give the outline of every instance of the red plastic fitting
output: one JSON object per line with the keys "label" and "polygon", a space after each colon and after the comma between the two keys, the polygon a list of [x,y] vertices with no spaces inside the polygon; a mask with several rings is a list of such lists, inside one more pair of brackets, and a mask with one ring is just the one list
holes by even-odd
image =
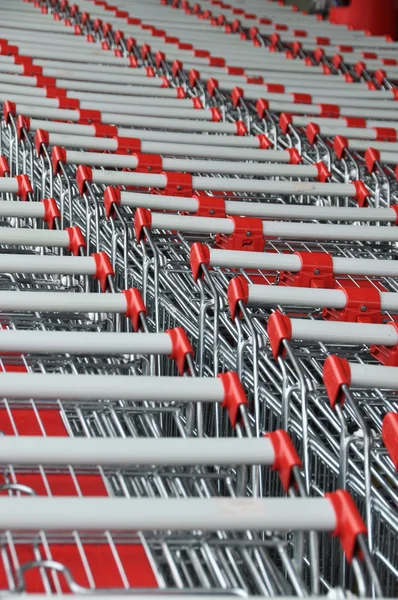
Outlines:
{"label": "red plastic fitting", "polygon": [[243,406],[248,406],[248,401],[240,380],[236,372],[226,372],[228,373],[218,374],[218,377],[221,379],[224,390],[224,399],[221,405],[222,407],[227,409],[231,426],[235,427],[239,419],[240,407]]}
{"label": "red plastic fitting", "polygon": [[336,136],[334,139],[333,144],[333,148],[339,160],[341,160],[344,154],[344,152],[349,146],[348,140],[346,137],[342,136]]}
{"label": "red plastic fitting", "polygon": [[380,161],[380,151],[374,148],[371,147],[366,150],[365,155],[365,163],[368,171],[371,173],[373,172],[375,167],[375,163]]}
{"label": "red plastic fitting", "polygon": [[[198,97],[194,97],[190,99],[192,100],[193,108],[199,110],[203,109],[203,105],[201,101]],[[214,108],[215,112],[217,109],[218,113],[216,113],[221,115],[221,114],[217,107],[211,107],[211,112]]]}
{"label": "red plastic fitting", "polygon": [[285,93],[285,86],[280,84],[265,83],[264,85],[266,89],[269,93]]}
{"label": "red plastic fitting", "polygon": [[244,96],[244,90],[237,86],[235,87],[234,87],[231,93],[231,97],[232,103],[234,107],[237,107],[240,102],[240,101]]}
{"label": "red plastic fitting", "polygon": [[299,273],[284,271],[280,273],[279,285],[298,287],[318,288],[327,289],[333,289],[335,286],[335,282],[333,268],[333,260],[331,255],[327,253],[315,252],[297,252],[293,253],[300,258],[301,266]]}
{"label": "red plastic fitting", "polygon": [[213,78],[209,78],[207,82],[206,87],[207,91],[211,97],[213,97],[215,93],[215,92],[219,87],[219,83],[217,79]]}
{"label": "red plastic fitting", "polygon": [[92,171],[91,167],[85,166],[80,164],[76,171],[76,181],[78,189],[80,194],[83,195],[85,191],[86,185],[92,183]]}
{"label": "red plastic fitting", "polygon": [[378,69],[375,73],[374,75],[377,82],[380,86],[382,85],[387,76],[385,71],[381,69]]}
{"label": "red plastic fitting", "polygon": [[351,182],[352,184],[355,188],[356,193],[354,197],[359,207],[364,207],[367,203],[367,201],[370,195],[370,193],[363,181],[359,180]]}
{"label": "red plastic fitting", "polygon": [[306,105],[312,104],[312,96],[309,94],[297,93],[293,93],[291,94],[293,101],[293,103],[300,104],[308,104]]}
{"label": "red plastic fitting", "polygon": [[215,122],[220,122],[222,119],[222,115],[220,109],[217,107],[210,107],[210,111],[212,116],[212,121]]}
{"label": "red plastic fitting", "polygon": [[226,218],[225,205],[225,200],[222,198],[211,196],[203,195],[199,194],[198,196],[194,196],[198,203],[198,208],[195,214],[197,216],[205,217],[222,218]]}
{"label": "red plastic fitting", "polygon": [[201,274],[202,276],[201,270],[202,266],[209,267],[210,263],[210,249],[207,245],[197,242],[192,245],[190,252],[190,265],[193,277],[196,282]]}
{"label": "red plastic fitting", "polygon": [[134,153],[133,155],[137,160],[137,165],[135,169],[136,172],[147,173],[151,173],[160,174],[162,171],[162,158],[160,155],[140,153]]}
{"label": "red plastic fitting", "polygon": [[188,368],[187,361],[188,356],[193,357],[193,349],[185,331],[182,327],[164,330],[170,336],[172,344],[172,351],[169,358],[175,361],[180,375],[183,375]]}
{"label": "red plastic fitting", "polygon": [[33,193],[33,188],[29,177],[25,174],[15,176],[15,179],[17,182],[18,189],[17,194],[21,199],[23,201],[27,201],[29,194]]}
{"label": "red plastic fitting", "polygon": [[55,219],[60,219],[61,215],[56,202],[54,198],[50,198],[42,200],[44,207],[44,215],[43,219],[48,225],[48,227],[51,231],[54,227]]}
{"label": "red plastic fitting", "polygon": [[328,104],[318,104],[318,105],[320,109],[320,112],[319,117],[338,118],[340,115],[340,109],[338,105]]}
{"label": "red plastic fitting", "polygon": [[256,102],[256,110],[258,115],[260,119],[264,119],[265,117],[265,113],[268,112],[269,108],[269,101],[263,98],[258,98]]}
{"label": "red plastic fitting", "polygon": [[18,56],[14,56],[14,64],[22,65],[24,66],[28,66],[26,65],[32,66],[32,64],[33,58],[31,57],[22,56],[16,55]]}
{"label": "red plastic fitting", "polygon": [[67,250],[71,252],[74,256],[78,256],[81,248],[86,248],[86,243],[83,234],[79,226],[73,226],[64,230],[68,233],[69,240],[69,244]]}
{"label": "red plastic fitting", "polygon": [[95,137],[109,137],[109,138],[117,136],[118,130],[116,126],[99,123],[93,123],[92,126],[94,129],[94,133]]}
{"label": "red plastic fitting", "polygon": [[46,87],[45,91],[46,93],[46,97],[51,98],[58,98],[58,99],[62,98],[66,98],[67,91],[68,90],[55,87],[52,87],[48,86],[50,87]]}
{"label": "red plastic fitting", "polygon": [[285,113],[281,113],[279,120],[279,125],[284,135],[285,134],[286,135],[288,131],[290,126],[292,125],[293,119],[291,114]]}
{"label": "red plastic fitting", "polygon": [[325,54],[325,52],[323,48],[318,47],[313,51],[313,55],[316,61],[316,62],[320,63],[322,59]]}
{"label": "red plastic fitting", "polygon": [[51,158],[53,173],[55,177],[59,172],[59,167],[60,163],[66,163],[66,149],[58,146],[54,146],[51,153]]}
{"label": "red plastic fitting", "polygon": [[329,46],[331,42],[330,43],[330,38],[326,37],[315,36],[315,43],[320,45],[321,46]]}
{"label": "red plastic fitting", "polygon": [[328,169],[325,163],[321,162],[319,162],[314,164],[314,165],[317,169],[318,173],[317,177],[318,181],[323,182],[327,182],[330,177],[331,177],[331,173]]}
{"label": "red plastic fitting", "polygon": [[109,219],[113,211],[113,206],[120,206],[121,200],[121,192],[119,188],[111,186],[107,186],[105,190],[104,195],[104,207],[106,218]]}
{"label": "red plastic fitting", "polygon": [[322,312],[322,316],[325,320],[329,320],[347,322],[378,323],[382,323],[380,292],[375,288],[371,288],[347,286],[341,286],[341,291],[344,291],[346,298],[346,306],[342,309],[333,309],[323,308]]}
{"label": "red plastic fitting", "polygon": [[3,116],[6,123],[9,124],[11,114],[15,119],[16,115],[16,103],[8,100],[4,102],[3,107]]}
{"label": "red plastic fitting", "polygon": [[272,147],[273,147],[273,145],[271,141],[267,138],[265,134],[257,134],[256,136],[258,140],[260,150],[261,149],[262,149],[266,150]]}
{"label": "red plastic fitting", "polygon": [[136,237],[137,242],[141,241],[144,236],[144,228],[151,229],[152,223],[152,215],[149,209],[142,208],[137,208],[134,217],[134,229]]}
{"label": "red plastic fitting", "polygon": [[161,194],[164,195],[178,196],[189,197],[193,195],[192,184],[192,178],[191,174],[187,173],[173,172],[161,172],[166,178],[166,184],[165,189],[161,190]]}
{"label": "red plastic fitting", "polygon": [[23,75],[26,76],[42,76],[43,72],[42,67],[38,66],[35,66],[31,64],[24,64],[23,67]]}
{"label": "red plastic fitting", "polygon": [[376,140],[379,141],[396,142],[397,140],[397,132],[395,129],[391,128],[384,128],[372,127],[372,128],[376,133]]}
{"label": "red plastic fitting", "polygon": [[247,134],[248,132],[247,128],[244,122],[239,120],[235,122],[236,130],[236,136],[243,136]]}
{"label": "red plastic fitting", "polygon": [[306,136],[310,144],[313,145],[315,142],[318,135],[320,135],[320,128],[318,124],[311,122],[309,123],[308,123],[305,129]]}
{"label": "red plastic fitting", "polygon": [[198,70],[192,69],[191,69],[188,74],[189,84],[190,82],[191,87],[195,87],[196,84],[199,79],[200,81],[200,73]]}
{"label": "red plastic fitting", "polygon": [[232,66],[230,67],[226,67],[227,73],[230,75],[240,76],[244,76],[245,74],[245,72],[243,68],[241,67],[236,67]]}
{"label": "red plastic fitting", "polygon": [[182,62],[178,60],[174,60],[174,61],[172,64],[172,71],[173,77],[175,77],[179,74],[177,73],[183,70],[183,64]]}
{"label": "red plastic fitting", "polygon": [[303,160],[301,156],[296,148],[287,148],[286,150],[289,154],[289,164],[298,164],[302,163]]}
{"label": "red plastic fitting", "polygon": [[147,54],[151,52],[151,47],[147,44],[143,44],[141,47],[141,56],[144,60],[146,58]]}
{"label": "red plastic fitting", "polygon": [[136,332],[139,330],[141,318],[141,315],[147,315],[147,309],[142,298],[141,293],[138,289],[134,288],[130,288],[121,292],[125,295],[126,301],[126,309],[125,316],[130,319],[134,331]]}
{"label": "red plastic fitting", "polygon": [[239,308],[239,303],[241,302],[246,305],[248,303],[249,291],[249,285],[247,281],[244,276],[240,275],[231,279],[228,285],[227,292],[227,298],[230,311],[230,316],[233,321],[236,317],[240,318],[242,317],[241,312]]}
{"label": "red plastic fitting", "polygon": [[274,450],[275,459],[271,469],[278,471],[280,480],[285,492],[288,492],[290,487],[294,486],[293,468],[296,467],[302,468],[302,463],[290,437],[285,430],[278,430],[265,434],[265,437],[270,440]]}
{"label": "red plastic fitting", "polygon": [[0,156],[0,177],[5,177],[5,175],[9,176],[10,174],[10,168],[7,160],[5,156]]}
{"label": "red plastic fitting", "polygon": [[342,390],[343,386],[349,386],[351,382],[351,372],[349,364],[347,360],[335,355],[330,355],[325,360],[323,368],[323,380],[330,404],[332,408],[335,408],[336,404],[344,404],[344,393]]}
{"label": "red plastic fitting", "polygon": [[226,63],[225,59],[221,57],[214,57],[210,56],[208,59],[208,62],[210,66],[219,67],[225,67]]}
{"label": "red plastic fitting", "polygon": [[291,340],[292,330],[290,318],[279,311],[276,311],[270,315],[267,325],[267,332],[272,353],[275,360],[280,356],[285,356],[285,351],[282,344],[283,340],[289,341]]}
{"label": "red plastic fitting", "polygon": [[141,140],[138,138],[133,138],[114,136],[115,141],[116,139],[117,146],[116,153],[121,154],[128,154],[139,153],[141,150]]}
{"label": "red plastic fitting", "polygon": [[382,436],[383,442],[387,450],[396,470],[398,470],[398,413],[390,412],[384,417],[382,425]]}
{"label": "red plastic fitting", "polygon": [[155,55],[155,63],[158,68],[161,66],[162,62],[164,62],[166,59],[166,54],[160,51],[157,51]]}
{"label": "red plastic fitting", "polygon": [[25,132],[29,132],[30,130],[30,118],[19,114],[16,121],[17,137],[19,141],[21,140],[24,133]]}
{"label": "red plastic fitting", "polygon": [[264,78],[261,76],[252,77],[246,76],[246,82],[250,84],[254,84],[263,85],[264,83]]}
{"label": "red plastic fitting", "polygon": [[39,75],[35,77],[36,81],[36,87],[51,87],[55,88],[57,83],[55,78],[53,77],[41,76]]}
{"label": "red plastic fitting", "polygon": [[195,57],[208,58],[210,57],[210,53],[208,50],[202,49],[195,49],[193,53]]}
{"label": "red plastic fitting", "polygon": [[366,128],[367,124],[366,119],[362,118],[352,117],[344,117],[345,122],[347,127],[358,128]]}
{"label": "red plastic fitting", "polygon": [[342,548],[345,554],[347,560],[350,564],[353,558],[358,552],[357,544],[358,536],[367,534],[367,530],[365,525],[351,495],[346,490],[337,490],[337,491],[325,494],[325,496],[332,504],[336,517],[336,527],[332,534],[333,537],[338,537]]}
{"label": "red plastic fitting", "polygon": [[99,252],[91,255],[94,259],[96,267],[96,270],[94,275],[94,279],[98,280],[100,284],[101,291],[105,292],[108,286],[108,277],[114,277],[114,271],[112,265],[108,256],[105,252]]}
{"label": "red plastic fitting", "polygon": [[217,234],[216,238],[216,242],[219,247],[224,249],[263,252],[265,247],[265,240],[263,234],[262,220],[257,218],[230,216],[228,218],[234,222],[234,231],[231,235]]}
{"label": "red plastic fitting", "polygon": [[48,131],[44,131],[44,129],[38,129],[35,134],[35,146],[37,154],[37,156],[41,156],[42,152],[42,148],[44,145],[47,149],[50,142]]}
{"label": "red plastic fitting", "polygon": [[60,97],[62,98],[58,98],[58,107],[61,109],[65,109],[78,110],[80,106],[80,102],[78,99],[72,98]]}
{"label": "red plastic fitting", "polygon": [[97,110],[82,109],[78,109],[79,117],[78,123],[83,124],[90,124],[94,123],[101,122],[101,112]]}
{"label": "red plastic fitting", "polygon": [[[375,358],[381,363],[386,366],[397,367],[398,365],[398,345],[388,347],[383,345],[370,345],[370,354]],[[393,321],[386,323],[395,328],[398,334],[398,323]]]}

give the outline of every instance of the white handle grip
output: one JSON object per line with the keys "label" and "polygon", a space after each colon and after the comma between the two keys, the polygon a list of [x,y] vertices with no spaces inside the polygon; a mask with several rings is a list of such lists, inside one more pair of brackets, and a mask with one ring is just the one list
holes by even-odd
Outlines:
{"label": "white handle grip", "polygon": [[[386,227],[339,225],[307,224],[301,223],[299,228],[295,222],[263,221],[263,233],[265,237],[269,236],[294,239],[344,241],[348,240],[369,241],[398,241],[398,229],[394,227]],[[151,213],[152,222],[151,229],[176,229],[182,232],[211,233],[222,233],[230,236],[234,231],[234,222],[229,219],[173,215],[157,213]],[[161,175],[152,177],[165,177]]]}
{"label": "white handle grip", "polygon": [[[289,162],[290,156],[288,152],[277,150],[264,150],[253,148],[239,148],[220,146],[210,146],[194,144],[167,142],[144,141],[141,144],[141,151],[144,153],[181,156],[189,156],[201,158],[208,158],[232,160],[247,160],[267,162],[278,162],[280,163]],[[76,136],[53,133],[49,133],[49,144],[52,146],[56,145],[67,148],[80,148],[86,150],[117,151],[117,140],[106,138],[95,138],[83,136]],[[133,137],[138,137],[136,133],[133,133]],[[223,139],[219,137],[220,145]]]}
{"label": "white handle grip", "polygon": [[45,215],[45,208],[42,202],[24,202],[4,201],[0,201],[0,217],[6,218],[10,217],[21,218],[43,218]]}
{"label": "white handle grip", "polygon": [[27,465],[36,465],[41,464],[54,466],[71,465],[185,465],[239,465],[258,464],[272,466],[275,459],[275,452],[271,441],[266,438],[127,438],[83,438],[24,436],[1,436],[0,441],[0,464]]}
{"label": "white handle grip", "polygon": [[[268,165],[263,163],[236,162],[213,160],[180,159],[179,158],[162,158],[162,168],[167,171],[194,173],[215,173],[233,175],[285,177],[297,177],[312,178],[317,176],[317,169],[311,165],[289,165],[272,163]],[[66,151],[66,163],[73,164],[95,166],[101,166],[113,168],[124,168],[135,169],[138,165],[138,158],[119,155],[109,155],[98,153]],[[157,152],[161,151],[161,145],[157,145]],[[230,214],[243,214],[242,212],[230,212]],[[241,208],[244,203],[238,203]],[[379,213],[383,216],[383,209]],[[240,207],[235,207],[236,211]],[[351,211],[356,209],[346,209]],[[192,152],[191,148],[188,153]]]}
{"label": "white handle grip", "polygon": [[[210,259],[209,260],[209,266],[215,267],[253,269],[259,269],[267,271],[285,271],[298,272],[301,268],[301,261],[298,255],[292,254],[282,254],[221,250],[209,248]],[[398,262],[389,260],[359,259],[332,257],[333,267],[333,271],[335,275],[342,274],[352,274],[368,276],[376,275],[388,277],[398,277]]]}
{"label": "white handle grip", "polygon": [[1,177],[0,180],[0,193],[12,193],[16,194],[19,190],[18,181],[14,178],[5,177]]}
{"label": "white handle grip", "polygon": [[[327,207],[255,202],[242,202],[225,200],[226,215],[247,216],[261,218],[288,219],[344,221],[377,221],[387,223],[395,223],[397,216],[393,209],[352,208],[348,207]],[[140,207],[156,210],[165,210],[195,212],[199,209],[199,204],[195,197],[159,196],[142,193],[129,192],[121,191],[121,206]],[[97,153],[81,153],[94,163]],[[71,158],[80,153],[74,153],[68,153],[68,160],[70,154]],[[196,160],[188,160],[187,162],[197,164]],[[213,161],[204,161],[212,166]],[[167,160],[175,159],[163,159],[164,167]],[[234,168],[235,163],[228,163]],[[110,155],[99,155],[108,157]]]}
{"label": "white handle grip", "polygon": [[222,403],[224,399],[224,387],[220,378],[204,378],[170,377],[164,378],[143,376],[139,378],[139,385],[133,386],[131,382],[131,377],[118,375],[111,377],[96,375],[32,374],[16,375],[12,373],[0,373],[1,390],[5,397],[21,399],[35,398],[69,400],[78,401],[103,399],[116,400],[122,399],[131,401],[172,402],[180,403],[195,402],[217,402]]}
{"label": "white handle grip", "polygon": [[[341,184],[312,182],[251,179],[221,178],[192,176],[192,189],[200,191],[210,190],[217,191],[223,191],[227,189],[234,192],[259,193],[281,195],[304,195],[350,197],[355,197],[357,188],[352,184]],[[151,175],[125,172],[97,170],[92,169],[93,183],[108,185],[117,185],[155,187],[164,188],[167,183],[165,175]]]}
{"label": "white handle grip", "polygon": [[284,532],[293,531],[335,531],[337,520],[331,501],[324,498],[268,498],[264,499],[242,498],[237,499],[223,498],[200,499],[196,498],[167,498],[125,498],[23,497],[0,497],[0,530],[114,530],[170,530],[183,531],[187,530],[224,531],[266,530]]}
{"label": "white handle grip", "polygon": [[[50,256],[32,255],[4,254],[0,253],[0,273],[5,273],[50,274],[79,275],[94,275],[96,272],[96,264],[94,258],[90,257],[70,256]],[[0,292],[0,294],[6,294],[11,292]],[[75,296],[69,293],[70,298]]]}
{"label": "white handle grip", "polygon": [[146,354],[171,355],[173,351],[173,345],[171,337],[166,333],[132,333],[57,331],[34,331],[6,330],[2,329],[0,333],[0,352],[38,353],[42,354],[55,353],[53,354],[63,353],[93,355],[134,354]]}
{"label": "white handle grip", "polygon": [[0,245],[34,246],[53,247],[68,248],[70,241],[67,231],[65,231],[30,229],[16,229],[5,227],[0,227]]}
{"label": "white handle grip", "polygon": [[351,373],[351,378],[350,387],[355,388],[376,388],[398,390],[398,369],[395,367],[372,365],[367,364],[351,363],[350,361],[349,365]]}
{"label": "white handle grip", "polygon": [[[6,312],[16,312],[20,311],[37,312],[46,312],[87,313],[91,312],[108,313],[116,313],[125,314],[127,311],[127,303],[125,294],[82,293],[52,292],[39,291],[41,293],[33,292],[24,292],[0,291],[0,310]],[[71,270],[71,274],[75,274],[80,271]]]}
{"label": "white handle grip", "polygon": [[[248,306],[252,307],[259,306],[291,306],[300,307],[345,309],[347,297],[343,290],[337,289],[322,289],[291,287],[260,285],[249,284]],[[386,312],[398,310],[398,294],[387,292],[386,293],[380,292],[381,309]]]}
{"label": "white handle grip", "polygon": [[394,327],[390,325],[369,324],[365,323],[336,322],[302,319],[290,319],[292,331],[291,336],[291,340],[298,340],[306,342],[319,342],[327,344],[349,344],[384,345],[390,347],[398,344],[398,333]]}

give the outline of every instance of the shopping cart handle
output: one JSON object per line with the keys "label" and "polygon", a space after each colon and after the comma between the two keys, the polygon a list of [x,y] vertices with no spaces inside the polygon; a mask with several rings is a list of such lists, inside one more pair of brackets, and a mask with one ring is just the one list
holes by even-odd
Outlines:
{"label": "shopping cart handle", "polygon": [[267,326],[267,331],[271,348],[275,359],[280,355],[283,340],[331,344],[353,344],[380,345],[387,348],[394,348],[398,343],[398,328],[392,323],[385,324],[338,322],[333,322],[309,319],[294,319],[275,310],[268,319]]}
{"label": "shopping cart handle", "polygon": [[58,207],[54,198],[50,198],[35,202],[0,201],[0,217],[7,218],[11,217],[18,218],[40,218],[49,225],[49,229],[53,229],[55,220],[60,218],[60,213]]}
{"label": "shopping cart handle", "polygon": [[9,193],[16,194],[21,200],[26,201],[30,199],[30,194],[33,194],[33,189],[29,177],[25,174],[21,175],[18,175],[14,177],[0,177],[0,193]]}
{"label": "shopping cart handle", "polygon": [[69,249],[74,255],[78,254],[80,248],[85,246],[85,242],[79,227],[76,226],[63,230],[25,229],[21,228],[1,227],[1,244],[15,246],[29,246],[54,247]]}
{"label": "shopping cart handle", "polygon": [[248,402],[241,383],[237,374],[233,372],[226,372],[214,378],[202,377],[198,378],[184,377],[154,377],[140,376],[140,386],[131,386],[131,377],[120,375],[109,377],[98,375],[82,375],[48,374],[44,375],[27,373],[22,376],[11,373],[0,373],[0,380],[3,385],[4,395],[15,398],[29,398],[58,399],[68,401],[79,401],[105,399],[116,401],[123,399],[140,402],[145,401],[158,403],[173,402],[177,405],[189,403],[203,402],[218,403],[223,407],[227,409],[232,426],[236,426],[242,407],[247,406]]}
{"label": "shopping cart handle", "polygon": [[368,389],[377,388],[394,390],[398,390],[398,371],[397,367],[381,366],[348,362],[348,361],[335,355],[330,355],[325,361],[323,369],[323,380],[331,406],[334,408],[336,404],[344,402],[345,388],[361,388]]}
{"label": "shopping cart handle", "polygon": [[396,470],[398,471],[398,413],[390,412],[384,417],[382,427],[382,439]]}
{"label": "shopping cart handle", "polygon": [[328,532],[339,538],[349,562],[357,554],[357,537],[366,533],[366,528],[349,493],[340,489],[322,498],[182,498],[157,498],[45,497],[0,497],[0,529],[18,531],[58,530],[111,531],[119,530],[150,531],[185,531],[189,530],[214,531],[275,531],[279,532],[300,531]]}
{"label": "shopping cart handle", "polygon": [[244,465],[257,464],[266,465],[276,469],[283,461],[291,467],[301,464],[290,438],[284,431],[274,431],[264,438],[156,438],[89,438],[23,436],[25,437],[5,436],[0,437],[0,455],[2,464],[23,465],[49,465],[54,466],[77,465],[99,465],[103,466],[140,465]]}
{"label": "shopping cart handle", "polygon": [[163,333],[133,333],[53,331],[40,331],[0,330],[0,351],[4,353],[17,353],[62,354],[60,353],[91,355],[136,354],[165,355],[176,361],[180,374],[183,374],[186,369],[186,358],[193,355],[193,351],[185,332],[182,328],[168,329]]}

